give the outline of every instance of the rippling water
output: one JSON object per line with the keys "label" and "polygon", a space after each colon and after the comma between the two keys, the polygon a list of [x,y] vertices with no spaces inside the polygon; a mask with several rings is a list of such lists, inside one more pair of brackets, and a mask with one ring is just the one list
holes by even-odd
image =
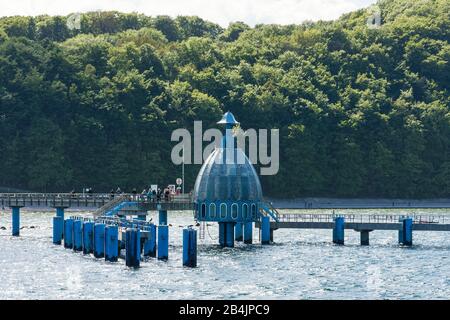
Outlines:
{"label": "rippling water", "polygon": [[[222,249],[217,246],[218,228],[216,224],[210,226],[204,240],[199,240],[198,268],[193,269],[183,268],[181,264],[182,246],[182,225],[193,224],[192,216],[187,212],[169,213],[170,233],[169,261],[165,262],[151,259],[141,263],[141,269],[129,270],[122,259],[115,263],[110,263],[77,253],[52,244],[51,212],[39,212],[21,211],[21,237],[10,237],[10,225],[11,217],[9,211],[0,211],[0,226],[8,229],[0,231],[0,299],[248,299],[450,299],[450,234],[445,232],[415,232],[413,236],[414,246],[410,248],[402,248],[397,245],[398,233],[391,231],[375,231],[370,234],[370,247],[359,247],[359,233],[346,230],[345,246],[331,245],[331,230],[307,230],[283,229],[275,231],[275,244],[268,246],[258,245],[258,233],[254,231],[254,245],[237,244],[235,248]],[[363,210],[366,214],[385,212],[403,214],[412,213],[399,210]],[[446,214],[448,210],[434,210],[414,210],[422,214]],[[330,210],[317,210],[312,212],[330,213]],[[361,212],[361,210],[345,210],[345,213]]]}

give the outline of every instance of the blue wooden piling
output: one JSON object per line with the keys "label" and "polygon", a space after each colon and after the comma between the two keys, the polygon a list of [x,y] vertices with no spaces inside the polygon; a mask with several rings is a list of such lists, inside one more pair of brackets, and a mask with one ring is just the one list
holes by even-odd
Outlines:
{"label": "blue wooden piling", "polygon": [[333,243],[343,245],[344,243],[344,226],[345,222],[344,217],[337,217],[334,219],[333,236]]}
{"label": "blue wooden piling", "polygon": [[12,236],[19,236],[20,234],[20,207],[16,206],[13,206],[12,209]]}
{"label": "blue wooden piling", "polygon": [[196,267],[197,265],[197,231],[191,228],[186,228],[188,229],[183,229],[183,266],[190,267]]}
{"label": "blue wooden piling", "polygon": [[251,222],[248,222],[244,223],[244,243],[247,244],[252,244],[253,236],[253,223]]}
{"label": "blue wooden piling", "polygon": [[154,224],[150,224],[149,229],[149,234],[148,238],[144,244],[144,256],[156,257],[156,250],[157,246],[156,241],[156,227]]}
{"label": "blue wooden piling", "polygon": [[158,247],[157,249],[158,253],[158,257],[156,257],[160,260],[167,260],[168,258],[168,245],[169,239],[168,226],[166,225],[159,225],[158,228]]}
{"label": "blue wooden piling", "polygon": [[243,223],[238,222],[235,226],[235,241],[243,241]]}
{"label": "blue wooden piling", "polygon": [[119,256],[118,247],[119,247],[118,240],[118,226],[112,225],[110,225],[105,228],[105,259],[106,261],[115,262],[118,260],[118,254]]}
{"label": "blue wooden piling", "polygon": [[402,226],[400,230],[399,231],[399,243],[405,246],[412,246],[412,230],[413,222],[412,218],[404,218],[400,220],[402,224]]}
{"label": "blue wooden piling", "polygon": [[75,220],[73,223],[73,250],[76,251],[82,251],[82,221],[80,220]]}
{"label": "blue wooden piling", "polygon": [[64,220],[64,247],[70,249],[74,248],[73,247],[73,219],[69,219],[71,218]]}
{"label": "blue wooden piling", "polygon": [[88,254],[93,253],[94,223],[95,222],[85,221],[83,224],[83,252],[84,254]]}
{"label": "blue wooden piling", "polygon": [[159,210],[159,215],[158,213],[159,219],[159,225],[167,225],[167,210]]}
{"label": "blue wooden piling", "polygon": [[263,216],[261,220],[261,243],[264,244],[270,244],[270,217],[266,216]]}
{"label": "blue wooden piling", "polygon": [[61,217],[57,216],[53,217],[53,244],[60,245],[61,245],[62,239],[62,233],[64,221]]}
{"label": "blue wooden piling", "polygon": [[104,257],[105,239],[105,224],[97,223],[94,226],[94,256],[97,258],[102,258]]}
{"label": "blue wooden piling", "polygon": [[138,229],[134,228],[127,228],[126,233],[126,266],[135,268],[139,268],[140,264],[140,234]]}

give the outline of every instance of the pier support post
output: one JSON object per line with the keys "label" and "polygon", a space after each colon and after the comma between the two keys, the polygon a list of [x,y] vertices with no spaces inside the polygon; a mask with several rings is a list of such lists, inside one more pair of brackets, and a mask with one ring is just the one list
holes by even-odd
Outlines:
{"label": "pier support post", "polygon": [[73,220],[69,218],[64,221],[64,247],[70,249],[74,248],[73,247]]}
{"label": "pier support post", "polygon": [[235,226],[235,241],[243,241],[243,223],[238,222]]}
{"label": "pier support post", "polygon": [[334,221],[333,234],[333,243],[343,245],[344,243],[344,226],[345,222],[344,217],[336,217]]}
{"label": "pier support post", "polygon": [[94,256],[97,258],[102,258],[104,257],[105,247],[105,224],[100,223],[96,223],[94,226]]}
{"label": "pier support post", "polygon": [[56,216],[54,217],[53,218],[53,244],[60,245],[61,245],[62,240],[62,236],[63,232],[62,233],[64,221],[61,217],[57,216]]}
{"label": "pier support post", "polygon": [[12,208],[11,206],[12,212],[12,236],[19,236],[20,234],[20,208],[22,207],[17,206],[13,206]]}
{"label": "pier support post", "polygon": [[65,207],[56,207],[56,216],[61,217],[63,220],[64,218],[64,213]]}
{"label": "pier support post", "polygon": [[405,246],[412,246],[412,230],[413,222],[412,218],[403,218],[400,220],[402,223],[402,227],[399,231],[399,243]]}
{"label": "pier support post", "polygon": [[168,245],[169,241],[168,226],[166,225],[162,225],[158,226],[158,243],[157,247],[158,255],[158,260],[167,260],[168,258]]}
{"label": "pier support post", "polygon": [[150,224],[149,229],[149,234],[148,238],[144,244],[144,256],[156,257],[156,247],[157,249],[156,240],[156,227],[154,224]]}
{"label": "pier support post", "polygon": [[248,222],[244,223],[244,243],[247,244],[252,244],[253,236],[253,223],[251,222]]}
{"label": "pier support post", "polygon": [[219,243],[221,247],[234,247],[234,227],[235,229],[234,223],[230,222],[219,222]]}
{"label": "pier support post", "polygon": [[167,225],[167,210],[159,210],[159,225]]}
{"label": "pier support post", "polygon": [[262,217],[261,226],[261,242],[263,245],[266,244],[270,244],[270,219],[268,216],[264,216]]}
{"label": "pier support post", "polygon": [[[56,216],[61,218],[63,222],[64,220],[64,207],[56,207]],[[62,228],[61,231],[61,236],[63,239],[64,235],[64,228]]]}
{"label": "pier support post", "polygon": [[127,228],[126,233],[126,266],[128,267],[139,268],[140,264],[140,234],[138,229],[134,228]]}
{"label": "pier support post", "polygon": [[73,250],[76,251],[82,251],[82,221],[80,220],[74,220],[73,225]]}
{"label": "pier support post", "polygon": [[197,265],[197,231],[191,228],[187,228],[189,229],[183,229],[183,266],[190,267],[196,267]]}
{"label": "pier support post", "polygon": [[88,254],[93,253],[93,242],[94,226],[94,222],[91,222],[87,221],[83,223],[83,252],[84,254]]}
{"label": "pier support post", "polygon": [[118,248],[119,247],[118,240],[118,226],[114,225],[110,225],[105,228],[105,259],[106,261],[115,262],[118,260],[118,253],[119,255]]}
{"label": "pier support post", "polygon": [[360,244],[363,246],[368,246],[369,244],[369,236],[370,230],[361,230],[360,233]]}
{"label": "pier support post", "polygon": [[270,228],[270,242],[273,243],[274,237],[274,229]]}

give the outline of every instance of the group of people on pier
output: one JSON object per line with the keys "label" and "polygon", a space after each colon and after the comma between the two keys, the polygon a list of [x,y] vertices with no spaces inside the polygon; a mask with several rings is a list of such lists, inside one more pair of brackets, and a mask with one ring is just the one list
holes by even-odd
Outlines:
{"label": "group of people on pier", "polygon": [[[138,194],[137,189],[133,188],[131,192],[133,198],[137,200],[141,200],[155,202],[161,202],[162,200],[167,202],[171,201],[176,193],[173,189],[168,186],[162,190],[161,188],[153,189],[149,187],[143,189],[141,193]],[[110,197],[113,198],[117,195],[125,194],[124,193],[119,186],[116,190],[112,189],[110,192]]]}

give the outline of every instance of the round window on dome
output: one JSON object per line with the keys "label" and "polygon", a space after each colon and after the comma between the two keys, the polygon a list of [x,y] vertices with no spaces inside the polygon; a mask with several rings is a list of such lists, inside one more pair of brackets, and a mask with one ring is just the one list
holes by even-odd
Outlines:
{"label": "round window on dome", "polygon": [[235,221],[238,217],[238,206],[236,203],[232,204],[231,211],[232,220],[233,219],[235,219]]}
{"label": "round window on dome", "polygon": [[211,218],[216,218],[216,207],[215,203],[211,203],[209,207],[209,214]]}
{"label": "round window on dome", "polygon": [[220,207],[220,216],[222,219],[226,218],[227,214],[227,205],[224,203],[222,203]]}

